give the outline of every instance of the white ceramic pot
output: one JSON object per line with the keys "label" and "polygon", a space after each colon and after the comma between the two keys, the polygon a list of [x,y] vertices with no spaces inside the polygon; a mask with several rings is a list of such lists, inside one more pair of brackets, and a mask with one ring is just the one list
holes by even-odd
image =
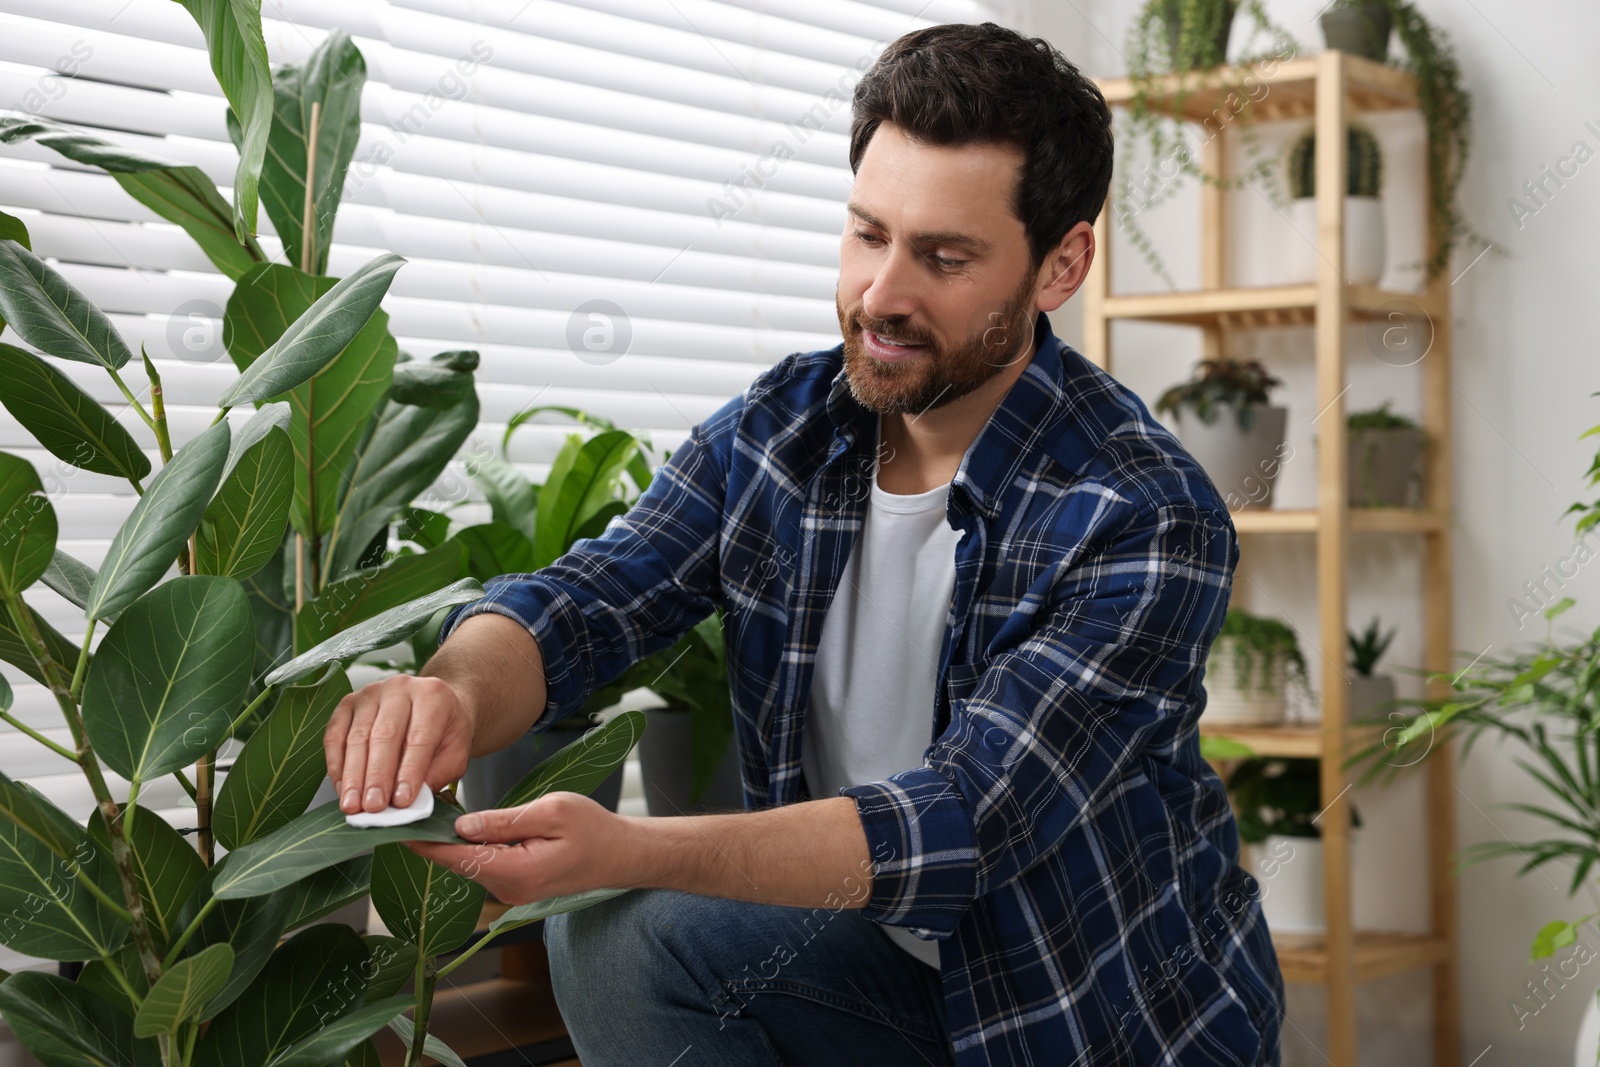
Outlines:
{"label": "white ceramic pot", "polygon": [[[1260,855],[1273,857],[1276,861],[1271,867],[1271,876],[1261,875],[1263,885],[1261,898],[1263,913],[1269,928],[1275,934],[1325,934],[1323,844],[1321,839],[1272,835],[1256,846]],[[1355,863],[1358,844],[1356,836],[1352,835],[1350,847],[1352,867]]]}
{"label": "white ceramic pot", "polygon": [[1575,1067],[1594,1067],[1600,1054],[1600,993],[1589,997],[1577,1038],[1575,1056]]}
{"label": "white ceramic pot", "polygon": [[1201,718],[1207,726],[1246,726],[1273,725],[1284,721],[1287,709],[1287,659],[1280,655],[1262,677],[1261,664],[1255,664],[1245,687],[1239,687],[1233,656],[1235,637],[1225,636],[1218,639],[1209,654],[1203,680],[1207,700]]}
{"label": "white ceramic pot", "polygon": [[[1349,284],[1376,285],[1383,276],[1387,255],[1385,225],[1380,198],[1372,197],[1347,197],[1345,203],[1345,263],[1343,273]],[[1312,197],[1296,199],[1290,204],[1290,220],[1293,230],[1285,238],[1285,284],[1304,284],[1316,281],[1319,258],[1317,244],[1316,200]]]}
{"label": "white ceramic pot", "polygon": [[1287,407],[1256,405],[1249,430],[1240,430],[1235,410],[1230,406],[1219,407],[1214,423],[1204,423],[1192,409],[1181,407],[1177,410],[1175,434],[1184,448],[1205,469],[1229,511],[1270,508],[1273,491],[1285,454]]}

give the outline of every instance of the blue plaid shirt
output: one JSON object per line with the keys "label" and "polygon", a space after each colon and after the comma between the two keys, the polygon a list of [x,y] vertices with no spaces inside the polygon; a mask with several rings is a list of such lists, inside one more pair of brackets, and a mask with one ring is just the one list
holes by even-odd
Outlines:
{"label": "blue plaid shirt", "polygon": [[[1040,314],[1034,355],[965,455],[950,485],[946,518],[962,535],[932,709],[906,708],[908,727],[926,718],[931,728],[923,765],[839,791],[855,799],[876,867],[864,916],[938,941],[950,1037],[959,1065],[1251,1065],[1276,1063],[1283,983],[1258,902],[1262,886],[1236,863],[1237,833],[1222,784],[1198,751],[1204,658],[1223,621],[1238,555],[1235,528],[1215,486],[1136,395],[1060,341]],[[592,692],[640,658],[668,647],[721,606],[746,803],[750,809],[807,800],[800,746],[819,634],[863,517],[874,475],[876,414],[856,403],[844,379],[842,347],[787,356],[693,429],[628,512],[536,574],[495,578],[483,599],[452,612],[441,639],[464,617],[494,611],[520,621],[538,641],[547,667],[548,705],[535,731],[580,710]]]}

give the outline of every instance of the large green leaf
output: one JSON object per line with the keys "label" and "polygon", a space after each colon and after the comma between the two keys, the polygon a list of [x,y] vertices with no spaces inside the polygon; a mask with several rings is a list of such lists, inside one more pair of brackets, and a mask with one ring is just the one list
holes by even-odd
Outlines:
{"label": "large green leaf", "polygon": [[139,1007],[128,995],[129,986],[141,996],[148,990],[148,980],[143,968],[137,945],[130,941],[110,957],[86,962],[78,978],[78,984],[91,991],[131,1019]]}
{"label": "large green leaf", "polygon": [[134,1019],[134,1033],[140,1037],[152,1037],[162,1033],[174,1033],[184,1023],[197,1016],[225,985],[234,963],[233,949],[227,943],[217,943],[209,946],[193,956],[177,961],[150,988]]}
{"label": "large green leaf", "polygon": [[367,995],[369,999],[379,999],[399,993],[414,974],[418,955],[416,947],[411,943],[390,935],[367,934],[362,937],[369,950],[369,958]]}
{"label": "large green leaf", "polygon": [[363,854],[326,868],[300,880],[292,888],[293,903],[288,928],[293,929],[315,922],[341,907],[366,897],[370,891],[372,858],[370,854]]}
{"label": "large green leaf", "polygon": [[393,380],[388,394],[390,399],[398,403],[424,407],[447,408],[461,401],[474,387],[473,371],[478,363],[478,353],[470,349],[440,353],[424,361],[405,359],[397,363]]}
{"label": "large green leaf", "polygon": [[[466,1067],[466,1063],[434,1034],[428,1033],[424,1040],[424,1053],[445,1067]],[[389,1022],[389,1028],[399,1037],[406,1048],[410,1048],[414,1040],[414,1025],[410,1017],[398,1016]]]}
{"label": "large green leaf", "polygon": [[[0,817],[13,823],[60,859],[70,859],[81,848],[84,838],[83,829],[44,799],[31,787],[0,774]],[[6,685],[7,706],[10,702],[10,688]]]}
{"label": "large green leaf", "polygon": [[484,582],[501,575],[526,572],[533,569],[533,548],[530,539],[518,530],[500,521],[465,528],[451,538],[467,548],[467,574]]}
{"label": "large green leaf", "polygon": [[383,253],[332,285],[283,328],[282,333],[258,356],[219,401],[219,406],[229,407],[248,402],[260,402],[286,392],[311,380],[350,344],[374,316],[398,269],[407,261],[392,253]]}
{"label": "large green leaf", "polygon": [[346,661],[364,653],[383,648],[402,640],[425,623],[438,609],[479,599],[483,594],[483,586],[475,580],[466,578],[427,596],[383,612],[325,641],[269,673],[266,678],[268,684],[277,685],[289,683],[320,670],[328,664]]}
{"label": "large green leaf", "polygon": [[0,210],[0,240],[12,240],[31,250],[31,239],[24,223],[19,218]]}
{"label": "large green leaf", "polygon": [[638,442],[631,433],[620,430],[602,432],[573,447],[574,436],[558,456],[550,475],[540,492],[534,537],[536,567],[547,566],[565,552],[591,517],[616,497],[618,478],[637,454]]}
{"label": "large green leaf", "polygon": [[152,587],[167,570],[197,526],[219,482],[227,457],[230,433],[226,420],[216,423],[184,446],[153,480],[113,538],[84,611],[91,622],[121,610]]}
{"label": "large green leaf", "polygon": [[10,975],[0,987],[0,1013],[21,1042],[47,1067],[159,1067],[162,1061],[156,1041],[135,1039],[132,1020],[85,988],[55,975],[31,971]]}
{"label": "large green leaf", "polygon": [[33,354],[7,344],[0,344],[0,402],[53,456],[82,469],[139,482],[149,475],[151,464],[134,438],[107,410],[53,366]]}
{"label": "large green leaf", "polygon": [[275,426],[240,455],[204,513],[195,539],[199,573],[248,578],[266,565],[279,550],[288,522],[288,512],[293,493],[294,452],[287,432]]}
{"label": "large green leaf", "polygon": [[274,1056],[264,1067],[323,1067],[341,1057],[376,1032],[385,1028],[389,1022],[416,1002],[411,996],[391,996],[356,1009],[325,1025],[323,1029],[303,1039]]}
{"label": "large green leaf", "polygon": [[278,828],[305,812],[326,773],[322,736],[327,723],[339,701],[352,690],[346,673],[336,669],[318,684],[292,688],[282,691],[276,708],[250,738],[235,761],[218,796],[213,812],[212,826],[219,842],[232,851]]}
{"label": "large green leaf", "polygon": [[0,596],[15,598],[40,578],[51,564],[57,536],[57,519],[35,468],[23,458],[0,452]]}
{"label": "large green leaf", "polygon": [[53,554],[51,562],[41,577],[44,584],[80,609],[84,608],[88,601],[96,576],[94,569],[57,548]]}
{"label": "large green leaf", "polygon": [[[0,660],[16,665],[35,681],[48,686],[49,681],[40,670],[27,645],[15,628],[8,612],[0,608]],[[62,635],[31,607],[23,605],[43,639],[47,651],[57,664],[73,664],[80,650]]]}
{"label": "large green leaf", "polygon": [[268,57],[261,26],[260,0],[179,0],[199,25],[207,43],[212,69],[242,131],[240,158],[234,181],[234,232],[241,240],[257,232],[258,187],[272,119],[273,97]]}
{"label": "large green leaf", "polygon": [[340,924],[318,924],[295,935],[278,948],[247,991],[226,1010],[217,1015],[196,1048],[193,1064],[220,1067],[269,1063],[275,1056],[322,1028],[326,1019],[343,1015],[361,1003],[366,985],[367,947],[353,930]]}
{"label": "large green leaf", "polygon": [[[25,811],[32,825],[27,828],[11,818],[0,818],[0,943],[27,955],[66,961],[91,960],[115,951],[125,940],[129,928],[81,884],[73,871],[80,868],[108,899],[120,899],[121,887],[109,857],[104,855],[81,826],[25,784],[12,782],[7,787],[11,811]],[[71,840],[72,850],[64,858],[57,850]]]}
{"label": "large green leaf", "polygon": [[401,555],[369,575],[361,572],[326,587],[316,599],[307,603],[296,618],[296,647],[309,648],[360,622],[438,590],[463,577],[468,552],[461,543],[451,541],[431,552]]}
{"label": "large green leaf", "polygon": [[[206,867],[194,847],[161,816],[143,807],[137,807],[130,819],[124,807],[124,824],[129,833],[135,868],[147,922],[158,944],[164,946],[177,934],[177,918],[184,905],[206,876]],[[89,835],[107,855],[111,855],[111,845],[102,813],[97,809],[89,822]]]}
{"label": "large green leaf", "polygon": [[146,781],[188,765],[220,743],[243,704],[254,653],[251,612],[242,587],[232,579],[210,576],[184,576],[162,584],[126,608],[99,646],[85,681],[82,710],[85,728],[98,755],[105,764],[132,781]]}
{"label": "large green leaf", "polygon": [[601,725],[586,731],[579,739],[543,761],[506,793],[498,806],[504,808],[522,805],[554,791],[569,791],[588,795],[611,775],[625,760],[645,728],[646,715],[640,710],[628,710],[614,716]]}
{"label": "large green leaf", "polygon": [[357,567],[363,548],[389,523],[396,513],[435,482],[476,426],[480,406],[474,389],[449,408],[423,407],[387,401],[375,422],[368,426],[338,488],[337,508],[324,543],[324,573],[337,579]]}
{"label": "large green leaf", "polygon": [[107,318],[87,297],[30,251],[13,241],[0,240],[0,315],[30,345],[58,358],[100,365],[112,369],[120,369],[131,357],[130,350]]}
{"label": "large green leaf", "polygon": [[[291,893],[276,893],[246,899],[222,900],[214,904],[182,951],[182,958],[188,958],[215,944],[227,944],[234,950],[235,960],[227,982],[207,1005],[201,1016],[202,1020],[214,1017],[241,995],[265,966],[280,938],[289,927],[293,901]],[[175,928],[186,929],[213,897],[213,886],[220,870],[219,866],[209,869],[206,880],[194,891],[180,914]]]}
{"label": "large green leaf", "polygon": [[[274,114],[260,186],[262,204],[285,248],[288,259],[312,275],[325,273],[336,215],[347,171],[360,135],[360,100],[367,73],[362,55],[343,30],[331,31],[301,65],[279,65],[273,72]],[[312,196],[314,259],[311,264],[299,263],[303,240],[302,215],[305,209],[305,182],[312,103],[320,105]]]}
{"label": "large green leaf", "polygon": [[[293,594],[289,584],[293,575],[294,537],[288,531],[278,552],[260,571],[243,581],[253,613],[256,650],[249,699],[254,700],[265,686],[265,674],[292,656]],[[273,699],[270,695],[261,710],[262,716],[270,712]]]}
{"label": "large green leaf", "polygon": [[469,463],[470,474],[490,505],[492,518],[530,537],[535,529],[540,487],[534,484],[513,465],[500,457],[490,454],[476,457]]}
{"label": "large green leaf", "polygon": [[0,117],[0,142],[10,143],[31,138],[74,161],[107,170],[131,196],[162,217],[182,227],[223,274],[235,281],[253,266],[268,259],[252,236],[240,241],[232,224],[232,208],[201,169],[153,157],[78,130],[45,121]]}
{"label": "large green leaf", "polygon": [[597,888],[576,893],[549,898],[510,908],[490,924],[489,932],[496,934],[507,933],[552,915],[576,911],[630,891],[623,888]]}
{"label": "large green leaf", "polygon": [[373,854],[372,901],[389,932],[416,945],[424,957],[436,956],[459,948],[474,933],[487,892],[482,885],[416,854],[401,843],[378,845]]}
{"label": "large green leaf", "polygon": [[368,828],[350,827],[336,800],[315,808],[285,826],[229,854],[219,865],[214,884],[215,895],[224,899],[240,899],[271,892],[384,843],[407,840],[467,843],[454,832],[454,821],[462,811],[439,799],[431,816],[421,821],[403,826]]}

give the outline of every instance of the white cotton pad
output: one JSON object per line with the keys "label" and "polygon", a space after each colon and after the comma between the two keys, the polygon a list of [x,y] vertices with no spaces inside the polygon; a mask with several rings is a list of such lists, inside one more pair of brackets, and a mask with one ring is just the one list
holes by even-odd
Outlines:
{"label": "white cotton pad", "polygon": [[392,804],[377,812],[362,811],[344,816],[348,826],[363,828],[398,826],[420,821],[430,816],[434,809],[434,797],[431,790],[424,787],[407,807],[396,808]]}

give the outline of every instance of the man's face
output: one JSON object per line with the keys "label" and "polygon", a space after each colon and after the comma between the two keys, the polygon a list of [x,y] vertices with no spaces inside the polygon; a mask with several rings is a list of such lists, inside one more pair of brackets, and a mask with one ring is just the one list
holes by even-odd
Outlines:
{"label": "man's face", "polygon": [[[897,127],[884,122],[874,133],[857,172],[842,241],[836,307],[844,343],[844,369],[856,401],[875,412],[916,414],[951,403],[1033,354],[1037,283],[1022,222],[1011,213],[1010,201],[1024,157],[1012,146],[976,145],[954,148],[916,145]],[[905,347],[886,347],[885,341],[907,342]]]}

